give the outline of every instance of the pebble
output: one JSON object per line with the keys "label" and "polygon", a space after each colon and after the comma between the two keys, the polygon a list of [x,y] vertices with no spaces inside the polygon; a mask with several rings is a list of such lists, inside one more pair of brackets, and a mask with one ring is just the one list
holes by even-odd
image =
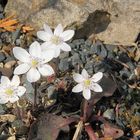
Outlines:
{"label": "pebble", "polygon": [[3,32],[0,37],[1,38],[3,42],[7,43],[11,43],[12,42],[11,33],[7,32]]}
{"label": "pebble", "polygon": [[70,57],[69,56],[69,52],[62,52],[59,57],[61,59]]}
{"label": "pebble", "polygon": [[0,13],[0,19],[3,19],[4,17],[3,13]]}
{"label": "pebble", "polygon": [[4,12],[2,11],[4,10],[2,5],[0,3],[0,12]]}
{"label": "pebble", "polygon": [[85,68],[90,75],[94,74],[93,73],[93,63],[94,62],[90,61],[85,64]]}
{"label": "pebble", "polygon": [[108,109],[103,113],[103,117],[107,118],[111,120],[114,120],[115,118],[115,116],[114,109]]}
{"label": "pebble", "polygon": [[64,72],[65,71],[69,70],[69,65],[68,58],[64,58],[66,59],[61,59],[58,67],[59,67],[59,70]]}
{"label": "pebble", "polygon": [[17,39],[20,37],[20,29],[15,30],[17,31],[12,32],[12,42],[13,44],[16,40]]}
{"label": "pebble", "polygon": [[10,60],[12,61],[9,61],[3,66],[8,69],[13,67],[16,63],[16,61],[14,60]]}
{"label": "pebble", "polygon": [[78,64],[81,64],[82,63],[80,59],[80,57],[78,53],[74,53],[75,54],[71,57],[72,63],[73,67],[74,66]]}
{"label": "pebble", "polygon": [[0,62],[4,61],[6,58],[5,54],[2,52],[0,52]]}
{"label": "pebble", "polygon": [[2,49],[3,44],[1,38],[0,41],[0,49]]}
{"label": "pebble", "polygon": [[54,92],[56,88],[54,85],[50,85],[47,89],[47,94],[49,99],[52,99],[54,94]]}

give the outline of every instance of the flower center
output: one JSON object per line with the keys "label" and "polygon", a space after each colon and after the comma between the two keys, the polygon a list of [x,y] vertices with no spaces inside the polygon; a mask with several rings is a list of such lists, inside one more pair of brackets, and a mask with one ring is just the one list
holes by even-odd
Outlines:
{"label": "flower center", "polygon": [[9,95],[12,95],[14,92],[14,90],[10,88],[9,88],[5,90],[5,93]]}
{"label": "flower center", "polygon": [[91,82],[88,78],[87,80],[84,81],[84,85],[87,87],[90,86]]}
{"label": "flower center", "polygon": [[32,67],[38,67],[36,66],[40,63],[36,60],[34,58],[31,62]]}
{"label": "flower center", "polygon": [[51,42],[55,44],[56,45],[60,44],[61,40],[59,36],[57,36],[55,35],[51,37]]}

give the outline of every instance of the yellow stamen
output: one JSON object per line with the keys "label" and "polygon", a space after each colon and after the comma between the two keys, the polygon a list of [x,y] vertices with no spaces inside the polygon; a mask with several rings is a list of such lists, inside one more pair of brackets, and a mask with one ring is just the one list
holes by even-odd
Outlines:
{"label": "yellow stamen", "polygon": [[85,86],[90,86],[91,81],[89,79],[87,80],[84,81]]}
{"label": "yellow stamen", "polygon": [[34,60],[32,60],[31,65],[32,63],[32,67],[36,67],[38,65],[38,61]]}
{"label": "yellow stamen", "polygon": [[12,95],[13,94],[13,90],[11,89],[6,89],[5,93],[9,95]]}
{"label": "yellow stamen", "polygon": [[60,37],[59,36],[55,36],[55,35],[51,38],[51,42],[57,45],[60,43]]}

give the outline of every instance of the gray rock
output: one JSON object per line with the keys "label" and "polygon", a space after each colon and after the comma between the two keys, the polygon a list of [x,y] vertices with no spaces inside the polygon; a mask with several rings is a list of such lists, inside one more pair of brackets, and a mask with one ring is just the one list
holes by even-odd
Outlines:
{"label": "gray rock", "polygon": [[4,61],[6,58],[5,54],[1,52],[0,53],[0,62]]}
{"label": "gray rock", "polygon": [[0,105],[0,114],[6,113],[5,112],[2,105]]}
{"label": "gray rock", "polygon": [[89,61],[85,64],[85,68],[90,75],[94,74],[93,73],[93,65],[94,65],[92,61]]}
{"label": "gray rock", "polygon": [[69,56],[69,52],[62,52],[59,57],[61,59],[70,57]]}
{"label": "gray rock", "polygon": [[68,58],[64,58],[66,59],[61,59],[58,67],[59,67],[60,71],[64,71],[63,72],[68,70],[69,69],[69,65]]}
{"label": "gray rock", "polygon": [[16,39],[15,44],[16,46],[20,46],[21,42],[21,39]]}
{"label": "gray rock", "polygon": [[39,0],[41,1],[36,0],[10,0],[7,4],[5,10],[7,15],[15,14],[21,22],[26,22],[32,26],[37,30],[42,28],[43,24],[47,22],[50,26],[54,28],[57,24],[62,23],[64,27],[69,27],[78,29],[75,36],[76,38],[88,37],[94,34],[101,40],[103,40],[105,43],[112,44],[131,45],[136,39],[139,33],[140,29],[140,15],[139,13],[140,1],[138,0],[84,0]]}
{"label": "gray rock", "polygon": [[80,57],[78,53],[74,53],[72,57],[71,56],[72,62],[73,67],[74,66],[78,64],[81,64],[82,63],[80,59]]}
{"label": "gray rock", "polygon": [[0,12],[4,12],[2,11],[4,10],[2,5],[0,3]]}
{"label": "gray rock", "polygon": [[1,38],[0,41],[0,49],[1,49],[3,44]]}
{"label": "gray rock", "polygon": [[0,13],[0,19],[3,19],[4,17],[3,13]]}
{"label": "gray rock", "polygon": [[115,118],[115,114],[113,109],[108,109],[103,113],[103,117],[105,117],[111,120],[114,120]]}
{"label": "gray rock", "polygon": [[54,92],[56,88],[54,85],[50,85],[47,89],[47,94],[49,99],[53,99],[52,98],[54,94]]}

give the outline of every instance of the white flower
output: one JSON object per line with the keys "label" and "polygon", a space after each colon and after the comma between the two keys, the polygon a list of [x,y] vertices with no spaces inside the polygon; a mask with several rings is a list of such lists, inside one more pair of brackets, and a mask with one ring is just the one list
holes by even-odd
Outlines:
{"label": "white flower", "polygon": [[48,25],[46,24],[44,24],[44,31],[38,31],[37,34],[38,38],[46,42],[41,45],[41,46],[43,50],[50,49],[54,49],[55,51],[54,57],[56,58],[57,57],[60,55],[60,51],[62,50],[67,52],[70,51],[71,51],[71,47],[65,42],[69,40],[74,36],[74,32],[73,30],[69,30],[63,31],[63,28],[61,24],[59,24],[55,29],[53,33],[52,31]]}
{"label": "white flower", "polygon": [[39,43],[35,41],[35,42],[32,43],[29,48],[29,54],[25,49],[18,47],[13,48],[13,53],[16,58],[21,62],[23,62],[18,66],[16,67],[14,71],[14,74],[18,75],[23,74],[27,72],[27,80],[30,82],[35,82],[40,79],[40,76],[49,76],[53,74],[54,72],[53,68],[49,65],[45,63],[49,62],[52,59],[54,55],[54,51],[52,50],[48,50],[44,52],[41,51],[41,48]]}
{"label": "white flower", "polygon": [[14,75],[11,81],[10,81],[8,77],[4,76],[1,77],[0,90],[0,104],[4,104],[8,102],[8,101],[12,103],[17,102],[15,101],[19,100],[19,96],[20,98],[25,92],[26,91],[25,87],[21,86],[19,86],[20,82],[20,80],[18,76],[16,75]]}
{"label": "white flower", "polygon": [[73,76],[74,80],[78,83],[72,90],[72,92],[79,92],[83,91],[83,95],[85,99],[89,100],[91,97],[91,90],[95,92],[101,92],[103,91],[101,87],[97,82],[103,77],[103,73],[101,72],[99,72],[95,74],[90,78],[90,77],[85,69],[83,69],[81,74],[77,73],[76,72]]}

